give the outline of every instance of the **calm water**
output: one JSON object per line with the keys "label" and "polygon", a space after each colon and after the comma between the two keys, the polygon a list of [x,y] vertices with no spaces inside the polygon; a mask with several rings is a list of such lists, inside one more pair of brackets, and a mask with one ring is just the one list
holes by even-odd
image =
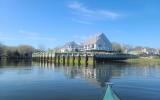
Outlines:
{"label": "calm water", "polygon": [[105,83],[109,81],[114,83],[113,89],[119,96],[123,100],[160,100],[160,66],[156,65],[146,65],[144,66],[140,65],[136,65],[121,63],[111,63],[96,65],[96,67],[88,66],[89,67],[67,66],[54,66],[54,64],[47,63],[15,62],[8,62],[2,63],[1,61],[0,66],[0,100],[102,100],[105,92]]}

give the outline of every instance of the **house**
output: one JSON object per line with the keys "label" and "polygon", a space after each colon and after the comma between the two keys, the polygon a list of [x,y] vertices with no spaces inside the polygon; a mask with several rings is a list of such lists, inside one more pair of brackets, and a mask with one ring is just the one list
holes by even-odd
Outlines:
{"label": "house", "polygon": [[96,50],[113,51],[112,50],[112,44],[111,43],[105,35],[104,33],[99,33],[91,37],[84,42],[84,49],[85,51]]}
{"label": "house", "polygon": [[141,47],[137,47],[133,48],[127,53],[137,55],[149,56],[158,55],[159,53],[158,49],[153,48]]}
{"label": "house", "polygon": [[63,52],[70,52],[79,51],[80,46],[76,43],[73,41],[69,42],[68,41],[65,45],[60,48],[60,51]]}
{"label": "house", "polygon": [[159,50],[154,48],[147,48],[148,54],[149,55],[158,55],[159,54]]}

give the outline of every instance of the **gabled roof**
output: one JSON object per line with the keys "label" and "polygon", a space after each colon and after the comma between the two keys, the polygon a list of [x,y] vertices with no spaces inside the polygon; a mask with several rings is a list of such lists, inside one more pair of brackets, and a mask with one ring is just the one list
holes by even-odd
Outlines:
{"label": "gabled roof", "polygon": [[79,46],[76,42],[72,41],[71,42],[67,42],[63,47],[63,48],[68,47],[68,46],[75,47]]}
{"label": "gabled roof", "polygon": [[110,42],[107,38],[104,33],[98,33],[93,36],[89,38],[87,38],[89,39],[85,41],[84,44],[85,45],[94,44],[100,39],[102,39],[107,42]]}

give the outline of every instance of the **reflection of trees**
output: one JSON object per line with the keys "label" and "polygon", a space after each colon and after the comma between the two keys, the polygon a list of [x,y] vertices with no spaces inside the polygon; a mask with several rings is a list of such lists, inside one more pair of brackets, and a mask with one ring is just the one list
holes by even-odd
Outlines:
{"label": "reflection of trees", "polygon": [[[0,62],[0,68],[13,68],[11,69],[17,68],[18,70],[18,74],[27,74],[31,72],[31,61],[25,60],[10,60],[12,61],[8,60],[3,60],[1,61]],[[9,71],[7,70],[0,70],[0,74],[2,74],[6,71]]]}
{"label": "reflection of trees", "polygon": [[31,61],[29,60],[3,60],[1,61],[0,62],[0,67],[23,67],[21,66],[25,67],[23,66],[27,67],[31,67]]}

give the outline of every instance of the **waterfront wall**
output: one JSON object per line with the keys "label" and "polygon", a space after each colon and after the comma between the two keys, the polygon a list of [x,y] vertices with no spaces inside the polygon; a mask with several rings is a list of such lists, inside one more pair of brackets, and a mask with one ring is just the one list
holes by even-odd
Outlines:
{"label": "waterfront wall", "polygon": [[106,53],[100,52],[102,53],[98,52],[99,53],[91,52],[82,52],[66,53],[60,53],[44,52],[39,52],[37,53],[33,53],[32,55],[32,59],[37,61],[54,62],[55,64],[72,65],[95,65],[97,63],[105,62],[113,60],[126,60],[132,58],[136,58],[136,56],[128,54],[122,54],[118,53],[120,54],[114,53]]}
{"label": "waterfront wall", "polygon": [[93,55],[86,53],[48,53],[42,52],[44,53],[40,52],[42,53],[35,53],[32,55],[32,59],[36,61],[52,62],[54,62],[56,64],[71,65],[94,65],[95,63],[94,55]]}

